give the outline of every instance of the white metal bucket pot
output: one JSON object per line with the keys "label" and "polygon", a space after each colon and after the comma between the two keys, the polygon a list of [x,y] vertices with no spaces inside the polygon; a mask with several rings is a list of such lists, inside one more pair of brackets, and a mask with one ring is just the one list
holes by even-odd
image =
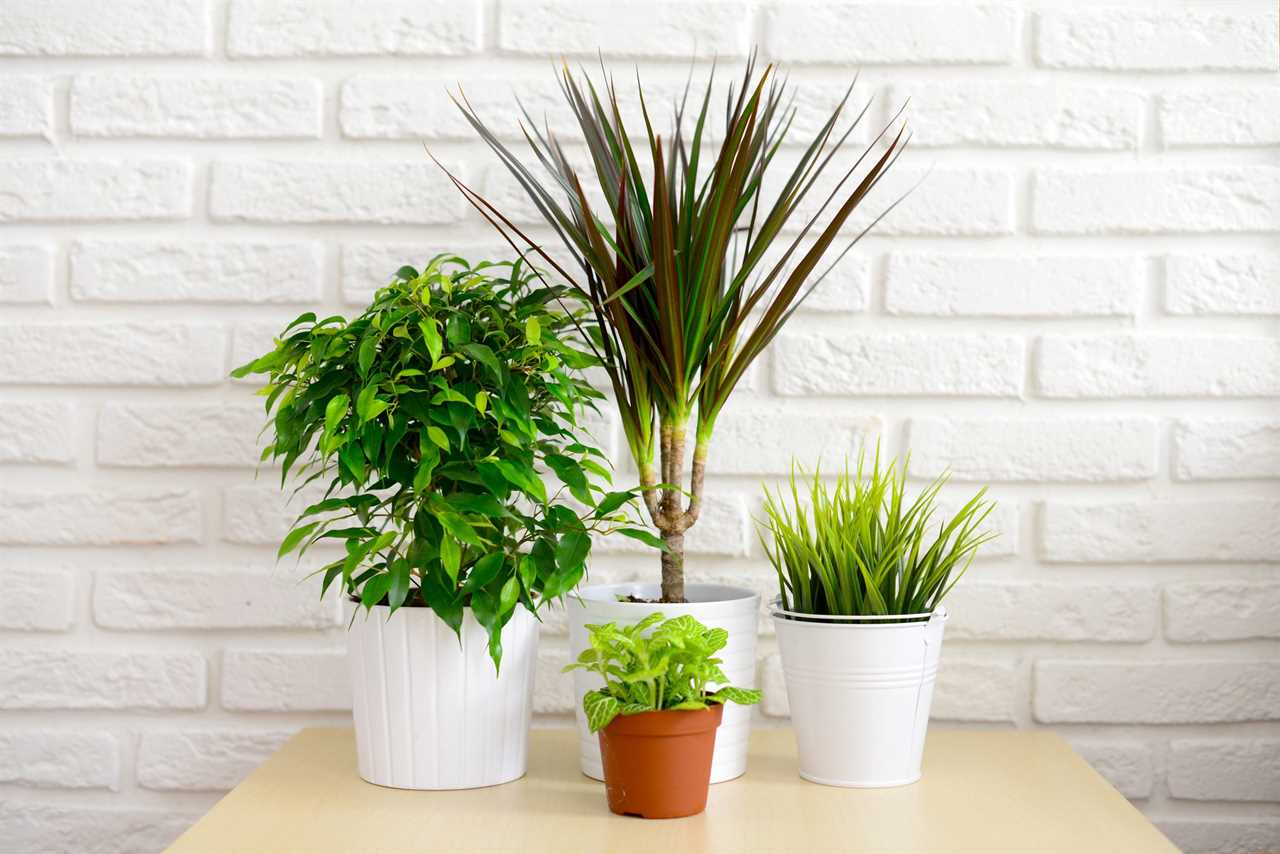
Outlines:
{"label": "white metal bucket pot", "polygon": [[[375,606],[369,614],[361,607],[347,633],[359,775],[373,784],[404,789],[460,789],[490,786],[515,780],[525,774],[538,640],[538,620],[518,606],[502,633],[503,653],[500,673],[496,674],[487,647],[487,634],[467,608],[460,638],[428,608],[401,608],[389,619],[387,606]],[[347,602],[348,620],[356,605]]]}
{"label": "white metal bucket pot", "polygon": [[[688,613],[707,626],[723,628],[730,634],[727,646],[718,653],[723,669],[731,684],[740,687],[756,687],[756,644],[760,596],[753,591],[725,585],[705,584],[685,584],[687,602],[677,604],[620,602],[617,597],[633,596],[644,599],[660,599],[661,590],[656,584],[624,583],[587,586],[565,600],[570,628],[570,653],[574,660],[589,645],[586,625],[613,622],[623,625],[634,624],[657,610],[670,618]],[[734,779],[746,772],[752,707],[726,703],[721,726],[717,729],[710,783],[718,783]],[[580,766],[583,774],[598,780],[604,780],[598,737],[589,731],[580,701],[585,693],[600,686],[602,680],[595,674],[574,670],[574,698],[580,750]]]}
{"label": "white metal bucket pot", "polygon": [[773,613],[799,757],[799,776],[819,784],[849,787],[887,787],[911,784],[920,778],[924,745],[947,613],[942,607],[936,613],[883,618],[861,617],[818,617],[782,611],[776,603]]}

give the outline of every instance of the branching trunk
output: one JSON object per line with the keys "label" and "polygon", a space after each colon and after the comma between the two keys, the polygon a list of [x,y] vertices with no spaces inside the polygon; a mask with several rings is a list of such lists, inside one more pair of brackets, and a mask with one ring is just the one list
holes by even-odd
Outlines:
{"label": "branching trunk", "polygon": [[662,531],[662,538],[667,548],[661,555],[662,577],[662,601],[668,603],[685,603],[684,588],[684,534],[673,531]]}
{"label": "branching trunk", "polygon": [[678,488],[683,476],[685,443],[684,425],[662,424],[661,429],[662,453],[662,467],[667,487],[663,489],[659,515],[655,522],[667,548],[662,555],[662,602],[684,602],[684,533],[681,493]]}

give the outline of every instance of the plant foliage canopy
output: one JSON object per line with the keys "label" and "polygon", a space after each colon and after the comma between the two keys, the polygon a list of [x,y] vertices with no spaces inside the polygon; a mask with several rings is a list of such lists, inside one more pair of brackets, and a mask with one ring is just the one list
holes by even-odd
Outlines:
{"label": "plant foliage canopy", "polygon": [[[843,123],[853,84],[821,127],[793,149],[794,96],[769,66],[758,72],[753,57],[739,82],[728,87],[721,127],[713,128],[714,69],[701,96],[690,100],[689,85],[673,105],[673,130],[666,139],[656,131],[641,86],[639,123],[628,123],[613,79],[580,78],[565,66],[559,76],[560,88],[579,125],[586,166],[580,169],[555,135],[524,112],[524,134],[546,177],[538,177],[496,137],[462,96],[458,104],[477,132],[493,149],[573,258],[566,266],[526,235],[501,209],[453,178],[470,202],[523,256],[534,256],[586,299],[598,330],[594,343],[607,373],[629,447],[638,467],[647,512],[669,548],[663,551],[663,601],[683,601],[683,534],[699,517],[710,438],[718,415],[747,369],[836,262],[880,217],[841,236],[852,216],[900,154],[908,139],[905,129],[891,130],[898,117],[861,151],[820,180],[868,112],[870,102]],[[688,423],[696,417],[689,487],[684,490]]]}
{"label": "plant foliage canopy", "polygon": [[[263,373],[271,439],[262,456],[281,464],[281,482],[321,490],[324,496],[304,509],[278,551],[303,553],[320,542],[340,545],[343,554],[320,568],[322,595],[335,582],[362,605],[427,606],[458,632],[467,606],[488,632],[490,653],[496,665],[501,659],[501,631],[516,607],[536,608],[574,588],[583,575],[593,532],[618,529],[635,491],[608,491],[610,474],[604,453],[579,439],[579,418],[600,395],[579,374],[596,361],[578,339],[580,324],[564,306],[573,304],[566,288],[543,287],[522,263],[469,263],[453,255],[435,257],[423,271],[403,266],[362,315],[352,320],[303,314],[285,328],[271,351],[236,370],[234,376]],[[623,528],[622,533],[650,540],[648,532]]]}

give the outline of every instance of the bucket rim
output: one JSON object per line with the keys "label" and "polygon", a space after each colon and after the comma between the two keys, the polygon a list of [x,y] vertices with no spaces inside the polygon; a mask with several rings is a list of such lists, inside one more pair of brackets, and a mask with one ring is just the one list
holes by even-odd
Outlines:
{"label": "bucket rim", "polygon": [[949,613],[945,606],[940,604],[934,612],[892,615],[822,615],[791,611],[781,607],[781,597],[776,597],[769,602],[770,615],[776,619],[800,623],[848,626],[868,625],[878,627],[888,627],[894,625],[908,625],[923,624],[936,620],[944,622],[948,619]]}

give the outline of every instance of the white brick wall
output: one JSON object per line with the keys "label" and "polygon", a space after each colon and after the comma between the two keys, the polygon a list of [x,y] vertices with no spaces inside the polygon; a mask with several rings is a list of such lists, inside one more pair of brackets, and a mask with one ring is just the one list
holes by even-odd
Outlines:
{"label": "white brick wall", "polygon": [[[942,725],[1054,727],[1188,852],[1280,850],[1280,669],[1280,136],[1280,21],[1274,0],[991,0],[662,0],[116,0],[109,15],[87,0],[5,0],[0,18],[0,586],[0,847],[39,854],[156,852],[300,725],[347,721],[349,704],[338,612],[291,561],[275,565],[274,548],[307,494],[286,505],[269,467],[254,480],[262,399],[226,372],[259,352],[300,311],[352,312],[398,267],[445,248],[480,257],[505,250],[422,151],[422,141],[466,180],[519,200],[445,93],[458,86],[503,136],[518,142],[513,93],[560,132],[571,132],[548,61],[616,59],[622,93],[637,62],[660,101],[682,87],[691,53],[729,69],[758,44],[764,60],[784,60],[800,89],[798,125],[809,132],[858,67],[877,122],[908,97],[915,145],[878,193],[882,202],[926,179],[799,312],[724,415],[712,453],[711,498],[689,540],[691,576],[769,591],[775,582],[750,526],[762,482],[785,477],[792,453],[829,471],[865,440],[912,451],[915,481],[951,468],[948,507],[984,482],[1002,505],[991,521],[1001,533],[956,592],[934,712]],[[575,699],[559,668],[568,654],[562,613],[545,626],[535,703],[540,725],[566,725]],[[629,541],[601,544],[590,572],[598,582],[657,577],[654,562]],[[788,712],[771,624],[761,615],[762,726]],[[513,218],[549,236],[523,202]]]}

